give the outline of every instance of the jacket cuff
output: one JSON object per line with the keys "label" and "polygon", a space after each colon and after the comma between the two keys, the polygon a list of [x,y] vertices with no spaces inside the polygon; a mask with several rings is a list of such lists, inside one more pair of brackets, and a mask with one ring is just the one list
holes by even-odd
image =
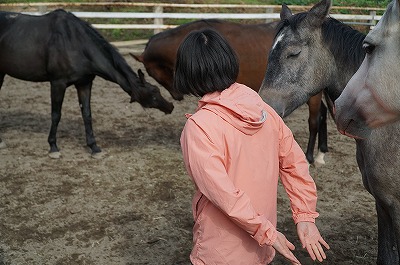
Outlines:
{"label": "jacket cuff", "polygon": [[277,232],[275,227],[268,221],[267,223],[261,224],[256,232],[252,237],[258,242],[260,246],[265,245],[272,245],[275,243],[277,236]]}
{"label": "jacket cuff", "polygon": [[295,224],[299,223],[300,222],[310,222],[315,223],[315,219],[320,215],[317,213],[313,213],[315,214],[305,214],[293,215],[293,219]]}

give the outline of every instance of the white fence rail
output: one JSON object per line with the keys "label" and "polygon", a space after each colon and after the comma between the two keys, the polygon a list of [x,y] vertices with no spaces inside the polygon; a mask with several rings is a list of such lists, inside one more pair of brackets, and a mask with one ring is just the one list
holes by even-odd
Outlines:
{"label": "white fence rail", "polygon": [[[177,25],[172,25],[164,24],[164,19],[187,19],[191,20],[204,19],[211,19],[248,20],[258,20],[271,21],[279,19],[279,13],[274,13],[274,11],[279,11],[282,6],[264,5],[227,5],[195,4],[180,4],[158,3],[117,3],[76,3],[75,5],[71,3],[42,3],[20,4],[0,4],[0,9],[5,6],[12,7],[24,6],[38,9],[38,11],[24,11],[23,13],[38,15],[44,14],[51,9],[68,6],[76,8],[90,6],[129,6],[135,7],[142,6],[153,7],[153,12],[89,12],[71,11],[78,17],[88,19],[100,18],[103,19],[151,19],[154,24],[138,24],[126,23],[122,24],[104,23],[102,24],[92,23],[94,27],[101,29],[153,29],[155,33],[165,29],[176,27]],[[381,15],[376,15],[376,11],[383,9],[369,8],[369,15],[351,14],[331,14],[331,16],[347,24],[362,25],[373,27],[381,17]],[[257,8],[264,11],[259,13],[251,12],[247,13],[242,12],[238,13],[199,13],[195,11],[199,8],[206,8],[213,9],[217,8],[244,9],[248,10]],[[183,7],[192,9],[194,13],[180,13],[164,12],[165,7]],[[310,7],[289,6],[293,9],[301,9],[306,10]],[[364,10],[360,8],[348,8],[352,10]],[[347,9],[342,7],[340,9]]]}

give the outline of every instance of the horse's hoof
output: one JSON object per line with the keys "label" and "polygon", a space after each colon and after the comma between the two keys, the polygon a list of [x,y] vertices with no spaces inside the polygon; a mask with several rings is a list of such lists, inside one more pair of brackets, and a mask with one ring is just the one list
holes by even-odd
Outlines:
{"label": "horse's hoof", "polygon": [[0,149],[5,149],[7,147],[4,141],[0,142]]}
{"label": "horse's hoof", "polygon": [[92,158],[97,159],[102,159],[103,158],[105,154],[102,152],[95,152],[97,153],[92,153],[91,156]]}
{"label": "horse's hoof", "polygon": [[325,165],[325,163],[324,159],[325,153],[322,152],[318,152],[318,153],[315,159],[314,164],[323,165]]}
{"label": "horse's hoof", "polygon": [[61,153],[59,152],[50,152],[49,155],[50,158],[55,159],[59,159],[61,157]]}

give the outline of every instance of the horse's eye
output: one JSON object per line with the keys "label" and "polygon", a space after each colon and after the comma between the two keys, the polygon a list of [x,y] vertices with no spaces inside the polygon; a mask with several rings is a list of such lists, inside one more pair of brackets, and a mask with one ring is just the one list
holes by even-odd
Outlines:
{"label": "horse's eye", "polygon": [[365,42],[362,47],[367,54],[371,54],[374,50],[376,46],[372,44]]}
{"label": "horse's eye", "polygon": [[302,51],[294,51],[296,52],[292,52],[287,55],[287,58],[293,58],[298,56],[301,52]]}

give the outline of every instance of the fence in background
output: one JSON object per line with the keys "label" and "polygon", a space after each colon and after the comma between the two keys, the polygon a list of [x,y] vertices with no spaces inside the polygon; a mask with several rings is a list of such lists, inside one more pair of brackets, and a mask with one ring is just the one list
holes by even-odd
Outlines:
{"label": "fence in background", "polygon": [[[40,15],[57,8],[63,8],[73,13],[78,17],[85,19],[105,19],[110,21],[110,23],[92,23],[93,26],[99,29],[150,29],[157,33],[165,29],[176,27],[179,24],[164,24],[165,19],[186,19],[190,20],[205,19],[244,20],[262,20],[267,22],[277,20],[279,20],[281,6],[275,5],[262,5],[206,4],[182,4],[160,3],[125,3],[112,2],[108,3],[29,3],[7,4],[0,4],[0,10],[8,9],[19,12],[36,15]],[[379,8],[336,7],[332,7],[330,16],[351,25],[361,25],[373,27],[381,17],[377,12],[382,14],[385,9]],[[93,12],[71,11],[71,9],[79,10],[82,8],[87,9],[90,7],[128,8],[132,10],[145,7],[152,9],[152,12]],[[116,20],[117,18],[119,22],[125,19],[143,19],[143,21],[152,21],[152,23],[115,23],[111,21]],[[293,12],[296,12],[308,10],[311,6],[289,6]],[[199,12],[198,9],[206,9],[211,10],[220,9],[224,9],[224,12]],[[352,13],[361,12],[365,14],[350,14],[332,13],[339,10],[345,10]],[[185,12],[165,12],[165,8],[177,10],[184,7]],[[226,10],[233,10],[233,13],[226,13]],[[186,12],[189,8],[190,12]]]}

